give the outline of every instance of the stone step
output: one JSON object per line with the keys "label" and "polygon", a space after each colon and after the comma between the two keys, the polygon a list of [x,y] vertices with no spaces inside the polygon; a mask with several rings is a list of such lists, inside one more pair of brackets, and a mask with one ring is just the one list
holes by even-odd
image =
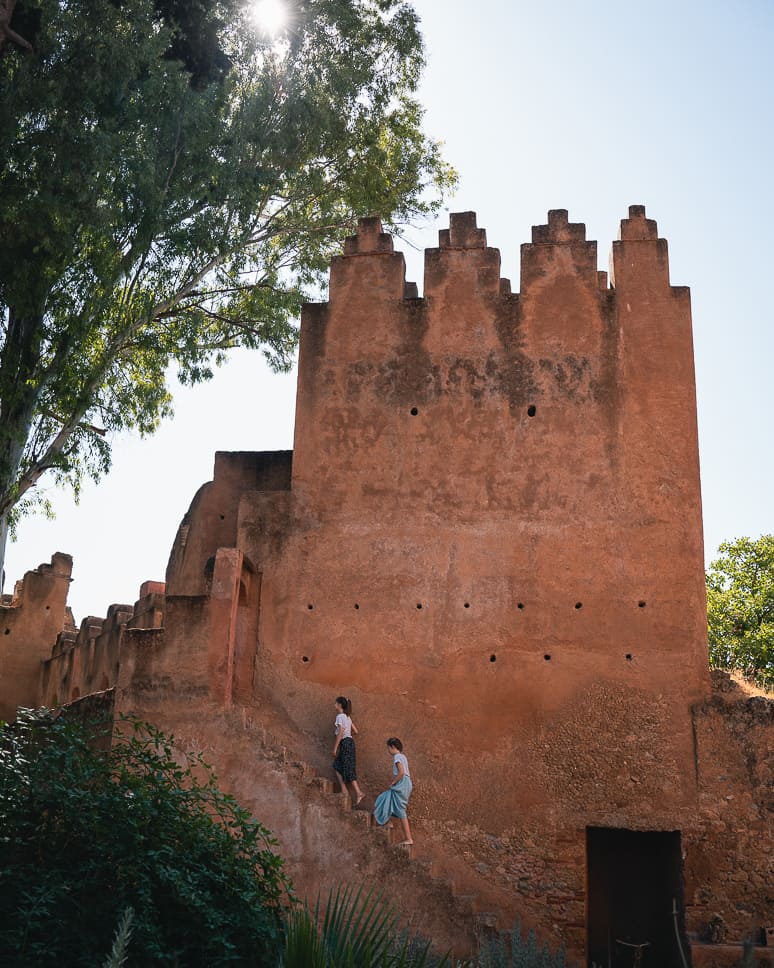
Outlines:
{"label": "stone step", "polygon": [[322,794],[329,795],[334,795],[334,790],[333,781],[319,775],[312,778],[311,785],[316,786],[320,790]]}
{"label": "stone step", "polygon": [[474,914],[474,927],[477,934],[488,936],[498,932],[498,918],[496,913],[491,911],[479,911]]}
{"label": "stone step", "polygon": [[475,913],[475,908],[477,897],[475,894],[456,894],[454,897],[455,905],[466,915],[470,915]]}
{"label": "stone step", "polygon": [[371,825],[369,821],[370,815],[365,811],[354,809],[351,812],[352,818],[367,828]]}

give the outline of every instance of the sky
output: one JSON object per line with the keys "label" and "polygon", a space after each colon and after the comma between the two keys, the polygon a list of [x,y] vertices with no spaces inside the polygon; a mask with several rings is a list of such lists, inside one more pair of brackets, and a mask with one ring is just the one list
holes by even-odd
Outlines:
{"label": "sky", "polygon": [[[774,532],[772,417],[774,406],[773,234],[768,220],[774,218],[774,5],[769,0],[608,2],[604,0],[415,0],[427,48],[427,66],[421,90],[427,132],[444,143],[444,154],[461,176],[447,211],[475,211],[491,245],[501,250],[503,274],[518,292],[520,246],[552,208],[565,208],[598,244],[600,269],[607,269],[611,245],[630,204],[644,204],[669,244],[672,285],[689,285],[692,297],[706,557],[712,561],[722,541]],[[239,352],[208,384],[175,392],[176,415],[152,439],[117,438],[112,471],[99,485],[85,486],[78,507],[67,492],[50,490],[57,519],[28,518],[8,551],[6,589],[57,550],[73,555],[74,567],[69,599],[78,623],[87,615],[104,616],[110,603],[134,603],[143,580],[162,580],[176,530],[197,489],[211,478],[215,450],[271,450],[292,448],[296,374],[272,375],[258,354]],[[396,243],[407,255],[408,277],[422,285],[422,248],[436,246],[438,230],[448,225],[448,213]]]}

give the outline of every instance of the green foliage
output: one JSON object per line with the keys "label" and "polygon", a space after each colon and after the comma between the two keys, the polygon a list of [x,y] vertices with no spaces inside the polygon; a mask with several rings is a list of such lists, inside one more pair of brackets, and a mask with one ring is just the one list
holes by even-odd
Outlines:
{"label": "green foliage", "polygon": [[34,54],[11,44],[0,59],[0,421],[0,524],[20,513],[43,473],[77,489],[85,474],[97,478],[109,468],[111,435],[129,429],[148,435],[172,409],[166,374],[173,368],[186,384],[206,380],[233,346],[260,348],[277,369],[289,368],[297,338],[295,321],[307,293],[316,291],[331,256],[360,215],[379,214],[392,228],[436,209],[455,177],[421,129],[422,111],[415,97],[424,58],[416,13],[404,0],[294,0],[290,28],[278,43],[257,31],[242,0],[20,0],[16,14],[33,29]]}
{"label": "green foliage", "polygon": [[292,910],[287,917],[282,968],[430,968],[431,963],[438,968],[448,965],[448,957],[430,961],[429,943],[415,944],[406,934],[398,931],[398,919],[384,899],[369,892],[344,888],[329,895],[324,912],[320,911],[319,897],[314,912],[305,904]]}
{"label": "green foliage", "polygon": [[[198,756],[181,759],[168,738],[147,724],[125,722],[109,744],[110,734],[34,713],[0,729],[0,962],[8,968],[70,964],[102,964],[111,947],[111,935],[118,924],[123,942],[116,943],[113,953],[134,965],[217,966],[239,964],[274,966],[280,949],[283,907],[290,890],[269,832],[216,787],[212,774]],[[132,908],[131,941],[125,912]]]}
{"label": "green foliage", "polygon": [[707,583],[708,625],[710,662],[716,668],[736,669],[767,686],[774,686],[774,535],[764,535],[756,540],[745,537],[719,545],[720,557],[712,563],[706,577]]}
{"label": "green foliage", "polygon": [[522,938],[520,925],[517,922],[507,942],[500,938],[488,939],[481,947],[477,968],[569,968],[564,949],[552,953],[547,943],[539,947],[534,931],[530,930],[526,938]]}

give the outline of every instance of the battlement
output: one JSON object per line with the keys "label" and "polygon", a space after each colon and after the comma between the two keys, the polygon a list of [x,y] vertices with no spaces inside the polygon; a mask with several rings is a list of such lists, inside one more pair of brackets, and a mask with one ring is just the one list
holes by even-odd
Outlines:
{"label": "battlement", "polygon": [[394,248],[392,235],[383,232],[381,221],[378,217],[359,218],[357,235],[346,238],[344,245],[344,252],[345,256],[364,255],[379,253],[393,253]]}
{"label": "battlement", "polygon": [[[587,240],[585,223],[569,221],[568,209],[549,210],[546,224],[532,226],[531,241],[521,245],[520,290],[514,295],[510,280],[500,276],[501,257],[499,249],[488,246],[486,230],[478,226],[475,212],[451,213],[449,227],[440,231],[438,248],[425,250],[424,290],[422,300],[460,304],[464,313],[465,301],[540,297],[548,280],[562,276],[584,290],[607,293],[612,289],[624,294],[641,288],[684,291],[682,287],[670,287],[666,241],[658,238],[657,222],[646,217],[644,205],[632,205],[620,228],[619,239],[613,243],[609,273],[597,267],[597,241]],[[405,261],[378,217],[359,219],[357,234],[345,240],[343,254],[332,260],[329,307],[340,305],[350,314],[360,303],[371,307],[378,303],[420,299],[418,285],[405,279]],[[305,309],[308,330],[313,317],[326,324],[327,336],[333,336],[338,348],[361,352],[357,341],[351,341],[349,329],[337,327],[336,315],[311,306]],[[367,333],[374,351],[382,354],[395,339],[389,332]],[[624,246],[631,242],[652,243],[626,259],[626,265],[622,264]],[[427,334],[453,348],[449,332],[436,334],[432,330]],[[472,313],[479,313],[473,304]]]}
{"label": "battlement", "polygon": [[658,237],[657,222],[646,217],[645,205],[631,205],[629,209],[629,217],[620,221],[619,240],[628,241],[656,241]]}
{"label": "battlement", "polygon": [[450,218],[450,229],[439,230],[439,249],[474,249],[479,248],[484,250],[487,246],[485,229],[477,228],[477,218],[475,212],[466,212],[462,213],[451,213]]}
{"label": "battlement", "polygon": [[101,692],[116,685],[119,673],[122,647],[126,630],[158,630],[164,626],[165,586],[163,582],[147,581],[141,585],[138,599],[134,605],[115,603],[108,607],[105,618],[89,615],[82,620],[79,629],[66,625],[58,635],[49,655],[41,664],[39,702],[51,706],[69,702],[94,692]]}
{"label": "battlement", "polygon": [[584,223],[569,223],[567,209],[557,209],[549,210],[547,224],[532,227],[532,244],[551,244],[573,242],[586,242],[586,228]]}

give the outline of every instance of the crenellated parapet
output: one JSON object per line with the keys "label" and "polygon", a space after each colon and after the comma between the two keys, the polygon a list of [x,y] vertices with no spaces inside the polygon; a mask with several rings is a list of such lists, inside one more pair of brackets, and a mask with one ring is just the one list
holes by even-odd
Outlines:
{"label": "crenellated parapet", "polygon": [[500,278],[500,250],[487,246],[486,230],[477,226],[476,214],[472,212],[450,214],[450,229],[439,230],[439,248],[425,250],[424,297],[444,301],[466,290],[481,297],[495,297],[510,290],[508,281]]}
{"label": "crenellated parapet", "polygon": [[[392,237],[383,231],[379,218],[360,219],[358,235],[345,240],[344,255],[332,258],[329,291],[331,300],[352,299],[402,299],[405,295],[405,261],[402,253],[395,252]],[[359,281],[365,273],[369,280],[369,292],[357,292]]]}
{"label": "crenellated parapet", "polygon": [[646,291],[651,294],[665,293],[673,288],[678,296],[687,298],[688,293],[685,287],[671,287],[669,278],[668,245],[666,239],[659,238],[656,220],[646,218],[645,206],[632,204],[629,208],[629,217],[621,220],[618,240],[613,243],[610,266],[611,284],[628,295]]}
{"label": "crenellated parapet", "polygon": [[165,583],[148,581],[142,584],[138,600],[133,604],[110,604],[105,617],[87,616],[82,620],[79,628],[65,627],[58,635],[49,656],[40,663],[40,681],[36,704],[54,707],[58,705],[71,702],[89,694],[114,688],[118,680],[122,658],[125,652],[127,632],[140,633],[144,630],[158,630],[163,628],[165,597]]}
{"label": "crenellated parapet", "polygon": [[[445,433],[463,454],[459,428],[468,428],[478,451],[493,434],[521,461],[536,446],[544,460],[581,460],[584,446],[624,467],[626,442],[619,433],[622,420],[632,421],[633,439],[648,396],[660,405],[664,394],[683,394],[683,413],[692,412],[693,381],[688,290],[670,286],[666,246],[642,206],[632,206],[615,245],[611,281],[597,266],[597,243],[586,238],[585,224],[570,221],[567,209],[550,210],[546,224],[533,227],[531,241],[522,245],[520,291],[512,294],[509,280],[500,277],[500,250],[491,247],[473,212],[451,214],[449,228],[440,230],[438,248],[426,250],[423,297],[405,279],[405,263],[378,219],[361,219],[357,234],[345,242],[343,254],[332,261],[329,303],[305,307],[302,317],[296,440],[293,473],[294,487],[307,480],[311,489],[341,490],[341,477],[332,481],[319,469],[342,461],[348,475],[363,478],[363,488],[397,486],[395,461],[374,464],[373,441],[390,439],[390,451],[402,450],[417,432],[430,453]],[[523,418],[538,411],[553,431],[536,442]],[[401,413],[426,418],[411,423],[408,438]],[[682,442],[693,428],[669,427]],[[425,428],[432,413],[435,433],[428,438]],[[491,488],[474,501],[493,501]],[[631,390],[634,373],[639,373],[636,399]],[[494,460],[507,477],[509,461]],[[501,408],[506,407],[508,418],[501,427]],[[503,445],[491,442],[493,457]],[[471,464],[461,456],[460,472]]]}
{"label": "crenellated parapet", "polygon": [[585,223],[569,223],[567,209],[549,210],[547,224],[533,227],[531,243],[524,243],[521,248],[521,290],[523,294],[533,294],[559,277],[569,276],[593,290],[601,287],[597,267],[597,242],[586,240]]}

